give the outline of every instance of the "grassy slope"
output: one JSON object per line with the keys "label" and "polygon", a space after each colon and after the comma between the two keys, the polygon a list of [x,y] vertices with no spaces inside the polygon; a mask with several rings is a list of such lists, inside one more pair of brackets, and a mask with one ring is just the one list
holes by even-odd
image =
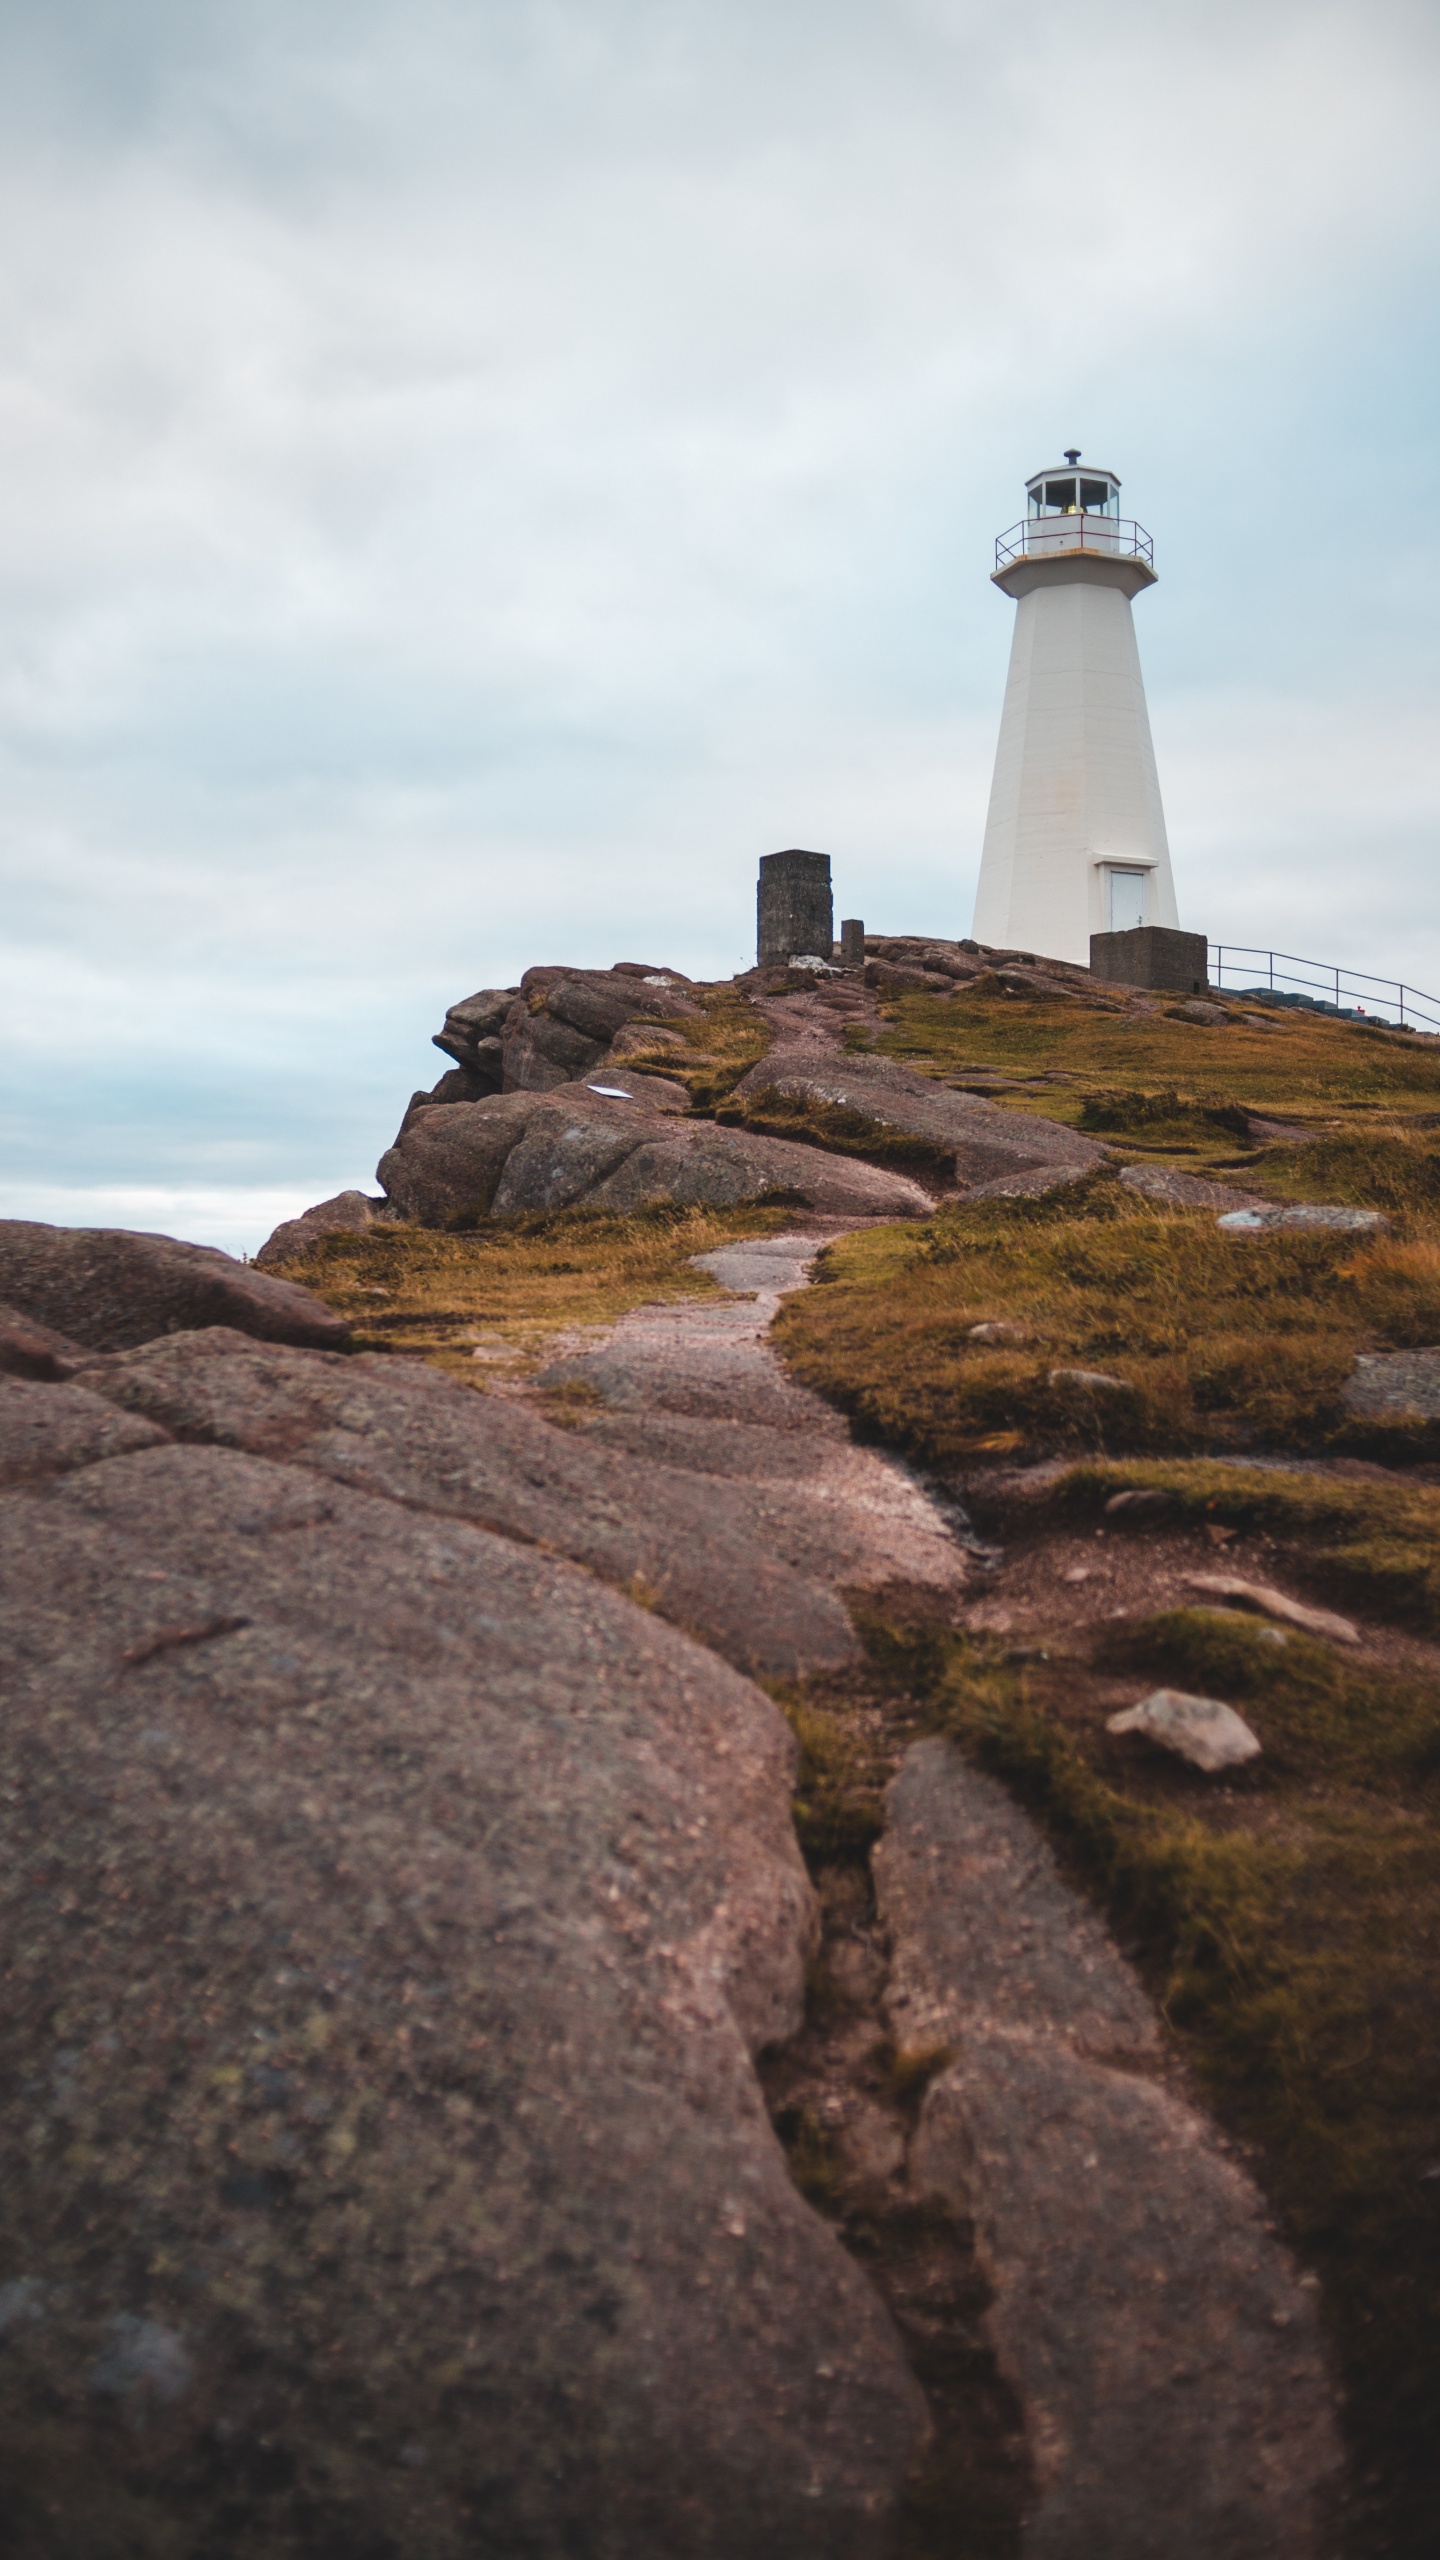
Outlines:
{"label": "grassy slope", "polygon": [[[1440,1341],[1440,1151],[1421,1121],[1440,1084],[1436,1054],[1321,1022],[1253,1034],[1117,1021],[1069,1007],[992,998],[899,1003],[882,1046],[937,1076],[988,1065],[1039,1078],[1011,1102],[1101,1129],[1121,1156],[1232,1168],[1250,1189],[1388,1207],[1392,1237],[1357,1251],[1354,1238],[1221,1238],[1209,1213],[1148,1210],[1107,1177],[1048,1202],[958,1206],[917,1229],[872,1231],[831,1248],[820,1287],[787,1306],[779,1332],[790,1365],[878,1436],[944,1470],[1007,1453],[1083,1457],[1030,1514],[1027,1536],[1075,1526],[1124,1484],[1169,1487],[1174,1521],[1264,1532],[1323,1594],[1440,1638],[1440,1488],[1409,1476],[1288,1474],[1223,1463],[1240,1448],[1355,1449],[1400,1462],[1430,1453],[1424,1429],[1347,1426],[1336,1396],[1356,1349]],[[1431,2552],[1435,2509],[1433,2408],[1440,2375],[1440,1672],[1425,1647],[1397,1672],[1295,1635],[1282,1646],[1221,1610],[1176,1609],[1076,1642],[1058,1628],[1032,1661],[1009,1660],[1001,1643],[874,1614],[869,1641],[914,1720],[942,1730],[1007,1780],[1046,1823],[1069,1869],[1106,1906],[1223,2119],[1247,2146],[1287,2233],[1319,2272],[1349,2391],[1361,2489],[1349,2536],[1355,2554]],[[1133,1696],[1160,1682],[1230,1699],[1262,1736],[1264,1759],[1219,1787],[1105,1733],[1118,1678]],[[825,1833],[874,1827],[875,1773],[834,1712],[813,1706],[804,1819]],[[1245,1111],[1316,1126],[1305,1148],[1242,1149]],[[1049,1382],[1060,1365],[1096,1367],[1127,1381],[1125,1395]],[[969,1340],[970,1324],[1000,1319],[1025,1338],[997,1348]]]}

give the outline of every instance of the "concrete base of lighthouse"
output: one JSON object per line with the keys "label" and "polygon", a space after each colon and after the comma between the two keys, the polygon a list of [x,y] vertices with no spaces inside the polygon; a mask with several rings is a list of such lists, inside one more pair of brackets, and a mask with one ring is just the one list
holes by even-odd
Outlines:
{"label": "concrete base of lighthouse", "polygon": [[1152,926],[1179,927],[1174,888],[1130,599],[1154,580],[1145,561],[1081,549],[1060,557],[1020,559],[995,574],[995,583],[1018,600],[1016,621],[972,931],[982,943],[1028,948],[1087,964],[1092,935]]}

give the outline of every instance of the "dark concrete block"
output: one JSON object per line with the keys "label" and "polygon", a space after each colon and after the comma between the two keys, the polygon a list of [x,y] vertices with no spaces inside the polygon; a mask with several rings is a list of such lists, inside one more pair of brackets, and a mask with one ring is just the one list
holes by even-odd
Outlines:
{"label": "dark concrete block", "polygon": [[1195,995],[1205,993],[1208,982],[1208,947],[1206,935],[1155,926],[1143,926],[1126,931],[1092,935],[1090,943],[1090,968],[1097,977],[1123,985]]}
{"label": "dark concrete block", "polygon": [[839,959],[843,965],[862,967],[865,959],[865,932],[863,920],[851,919],[842,921],[840,937]]}
{"label": "dark concrete block", "polygon": [[830,959],[834,930],[829,856],[796,848],[761,857],[757,898],[757,958],[760,966],[783,964],[798,954]]}

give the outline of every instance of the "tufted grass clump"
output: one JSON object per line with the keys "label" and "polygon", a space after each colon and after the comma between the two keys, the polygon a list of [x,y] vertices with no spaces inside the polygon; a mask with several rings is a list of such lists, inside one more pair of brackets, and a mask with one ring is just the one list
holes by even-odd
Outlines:
{"label": "tufted grass clump", "polygon": [[[885,1228],[840,1239],[822,1259],[821,1286],[786,1303],[777,1336],[794,1373],[841,1405],[863,1434],[890,1442],[937,1469],[996,1455],[1191,1453],[1325,1449],[1414,1459],[1440,1449],[1435,1425],[1349,1418],[1341,1394],[1358,1352],[1440,1340],[1440,1247],[1430,1235],[1384,1241],[1357,1254],[1353,1236],[1309,1232],[1235,1236],[1220,1230],[1211,1212],[1152,1206],[1106,1174],[1034,1202],[960,1201],[914,1229]],[[971,1328],[1001,1320],[1019,1339],[977,1341]],[[1076,1369],[1112,1382],[1098,1387],[1062,1374]]]}

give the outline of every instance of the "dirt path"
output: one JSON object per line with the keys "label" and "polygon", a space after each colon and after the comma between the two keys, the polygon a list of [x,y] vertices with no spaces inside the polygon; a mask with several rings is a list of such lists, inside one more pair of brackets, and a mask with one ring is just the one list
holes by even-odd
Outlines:
{"label": "dirt path", "polygon": [[[1061,1879],[1045,1841],[1007,1796],[945,1741],[927,1736],[896,1755],[875,1853],[816,1862],[825,1926],[807,2030],[766,2065],[767,2097],[801,2185],[832,2218],[889,2303],[931,2408],[934,2435],[927,2474],[914,2484],[901,2545],[908,2555],[950,2552],[960,2525],[973,2551],[1061,2560],[1312,2560],[1328,2548],[1325,2510],[1338,2467],[1333,2400],[1318,2337],[1315,2290],[1275,2243],[1254,2188],[1185,2094],[1147,1995],[1092,1911]],[[813,1228],[703,1257],[731,1298],[636,1310],[603,1335],[566,1348],[528,1390],[553,1410],[563,1398],[584,1437],[742,1493],[771,1552],[840,1590],[907,1585],[953,1620],[984,1604],[985,1578],[967,1548],[965,1524],[896,1459],[854,1446],[834,1410],[787,1378],[766,1336],[776,1308],[835,1229]]]}

